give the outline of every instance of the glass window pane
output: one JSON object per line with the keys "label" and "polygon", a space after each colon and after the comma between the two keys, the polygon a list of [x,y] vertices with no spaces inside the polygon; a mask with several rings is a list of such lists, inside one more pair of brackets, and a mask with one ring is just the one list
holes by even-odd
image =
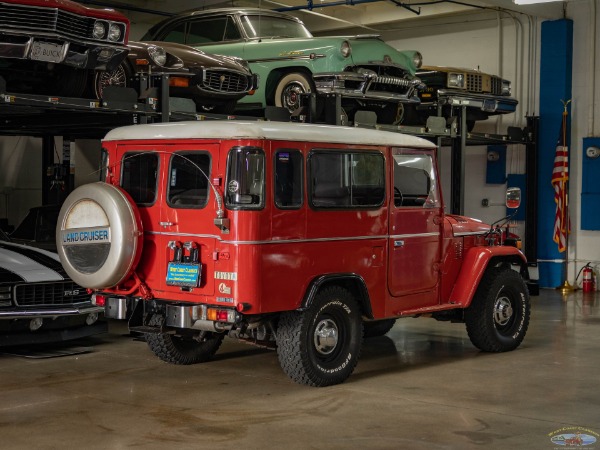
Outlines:
{"label": "glass window pane", "polygon": [[169,31],[165,37],[160,40],[167,42],[172,42],[176,43],[185,44],[185,24],[183,23],[178,25],[170,31]]}
{"label": "glass window pane", "polygon": [[276,152],[275,159],[275,203],[278,208],[298,208],[302,205],[303,195],[303,161],[302,154],[297,150],[280,149]]}
{"label": "glass window pane", "polygon": [[234,18],[228,17],[225,32],[224,40],[237,40],[241,39],[241,35],[233,19]]}
{"label": "glass window pane", "polygon": [[226,206],[236,209],[256,209],[264,207],[264,154],[261,148],[250,147],[235,147],[230,150],[228,159],[226,193]]}
{"label": "glass window pane", "polygon": [[409,207],[432,207],[439,206],[439,197],[436,192],[435,173],[433,166],[433,161],[430,155],[402,154],[394,154],[394,202],[395,206]]}
{"label": "glass window pane", "polygon": [[310,161],[312,194],[311,201],[314,207],[373,207],[382,205],[385,197],[384,157],[380,153],[372,152],[353,153],[343,152],[319,152],[312,155]]}
{"label": "glass window pane", "polygon": [[190,27],[187,39],[187,45],[194,45],[215,42],[220,42],[224,40],[225,32],[227,21],[227,17],[222,17],[218,18],[214,18],[195,21],[190,23]]}
{"label": "glass window pane", "polygon": [[297,22],[297,21],[284,18],[259,15],[246,15],[241,18],[244,29],[247,35],[251,38],[256,38],[260,37],[267,38],[283,37],[294,38],[308,38],[312,37],[311,33],[305,28],[303,24]]}
{"label": "glass window pane", "polygon": [[155,201],[157,189],[158,161],[158,155],[150,152],[131,152],[124,155],[122,164],[121,185],[132,197],[136,204],[143,205],[153,204]]}
{"label": "glass window pane", "polygon": [[210,187],[208,182],[210,174],[210,155],[206,153],[194,152],[178,152],[173,154],[169,174],[169,184],[167,198],[167,203],[171,206],[177,208],[202,208],[207,204]]}

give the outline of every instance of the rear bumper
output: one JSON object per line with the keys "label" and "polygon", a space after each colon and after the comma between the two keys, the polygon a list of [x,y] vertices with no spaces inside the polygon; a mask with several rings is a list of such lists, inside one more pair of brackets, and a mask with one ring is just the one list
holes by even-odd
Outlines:
{"label": "rear bumper", "polygon": [[[24,34],[0,30],[0,58],[10,58],[28,60],[45,63],[57,63],[81,69],[111,70],[117,67],[126,56],[128,52],[126,47],[117,45],[103,44],[95,42],[84,42],[72,41],[61,36],[52,34],[31,36]],[[52,57],[50,62],[46,59],[39,59],[34,55],[36,43],[47,43],[61,46]]]}

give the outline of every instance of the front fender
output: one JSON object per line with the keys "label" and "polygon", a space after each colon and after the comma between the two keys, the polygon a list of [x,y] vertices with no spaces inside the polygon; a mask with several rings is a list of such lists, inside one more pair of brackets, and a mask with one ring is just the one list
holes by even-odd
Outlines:
{"label": "front fender", "polygon": [[476,290],[487,268],[490,264],[505,263],[509,264],[516,263],[522,266],[526,266],[527,261],[523,253],[514,247],[506,246],[492,246],[490,247],[473,247],[468,250],[464,258],[461,270],[457,278],[453,289],[450,295],[449,302],[466,307],[470,305]]}

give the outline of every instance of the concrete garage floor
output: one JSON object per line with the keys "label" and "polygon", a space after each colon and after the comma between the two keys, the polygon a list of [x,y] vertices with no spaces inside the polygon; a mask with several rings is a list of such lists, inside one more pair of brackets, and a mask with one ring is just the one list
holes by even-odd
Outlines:
{"label": "concrete garage floor", "polygon": [[193,366],[174,366],[162,362],[152,355],[145,343],[130,337],[123,323],[111,321],[109,334],[75,343],[94,347],[90,353],[47,359],[32,359],[0,354],[0,447],[4,449],[161,449],[165,448],[248,449],[542,449],[563,448],[551,442],[551,435],[579,431],[597,438],[597,442],[584,448],[600,448],[600,294],[589,298],[579,291],[563,298],[558,291],[542,290],[541,296],[532,298],[533,310],[529,331],[520,349],[505,354],[482,354],[471,345],[463,325],[423,319],[401,319],[387,336],[366,340],[357,369],[345,384],[327,388],[310,388],[294,384],[281,372],[275,353],[226,339],[214,362]]}

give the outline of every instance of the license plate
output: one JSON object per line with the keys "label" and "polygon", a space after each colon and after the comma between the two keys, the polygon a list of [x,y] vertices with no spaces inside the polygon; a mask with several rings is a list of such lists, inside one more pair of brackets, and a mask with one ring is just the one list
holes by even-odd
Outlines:
{"label": "license plate", "polygon": [[33,43],[31,50],[30,57],[33,60],[52,62],[58,63],[62,62],[63,58],[63,51],[64,45],[57,44],[44,42],[39,42],[37,41]]}
{"label": "license plate", "polygon": [[199,286],[201,279],[201,264],[182,263],[174,262],[169,262],[168,264],[166,281],[167,285],[187,287],[195,287]]}

